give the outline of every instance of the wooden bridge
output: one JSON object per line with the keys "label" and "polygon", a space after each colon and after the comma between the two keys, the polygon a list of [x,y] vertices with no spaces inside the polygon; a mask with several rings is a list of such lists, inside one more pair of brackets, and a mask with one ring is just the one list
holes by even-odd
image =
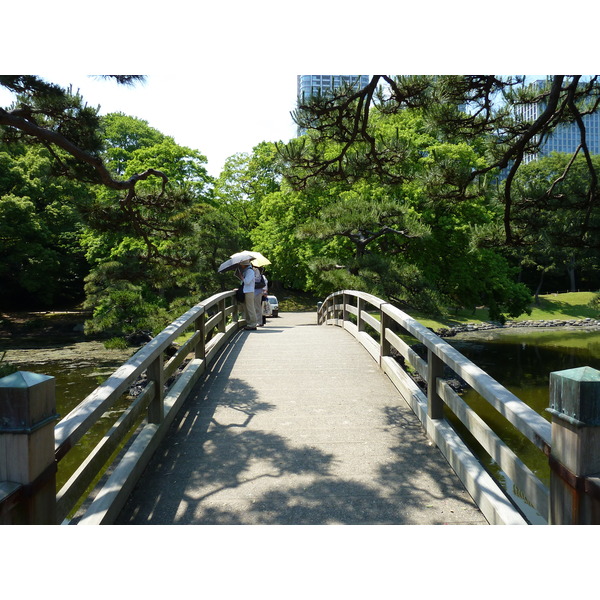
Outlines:
{"label": "wooden bridge", "polygon": [[[550,384],[552,425],[429,330],[388,303],[364,293],[344,291],[329,296],[316,313],[283,313],[259,331],[244,332],[232,292],[219,293],[189,310],[131,358],[66,417],[56,423],[52,377],[21,372],[0,380],[0,523],[151,524],[526,524],[529,520],[509,493],[488,473],[452,425],[457,418],[519,490],[520,497],[549,523],[599,523],[599,444],[598,373],[586,368],[552,374]],[[448,368],[471,386],[548,458],[552,473],[550,487],[544,485],[447,383]],[[149,383],[101,437],[60,490],[56,491],[56,465],[143,374]],[[166,359],[166,350],[187,331],[189,337],[172,358]],[[427,348],[426,359],[414,352],[411,340]],[[425,392],[408,373],[419,373],[427,383]]]}

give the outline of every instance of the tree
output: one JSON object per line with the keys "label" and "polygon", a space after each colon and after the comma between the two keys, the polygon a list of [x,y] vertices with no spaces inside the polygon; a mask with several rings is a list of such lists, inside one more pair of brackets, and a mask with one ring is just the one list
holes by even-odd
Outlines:
{"label": "tree", "polygon": [[377,143],[376,148],[395,148],[396,154],[385,164],[375,165],[364,157],[374,150],[363,144],[346,148],[342,162],[330,162],[331,157],[339,157],[342,145],[333,132],[329,138],[309,131],[302,143],[307,156],[319,157],[324,170],[320,174],[310,173],[308,162],[296,167],[292,159],[284,175],[298,193],[317,199],[316,216],[295,226],[302,239],[313,238],[330,241],[323,256],[315,255],[311,263],[327,287],[361,289],[410,307],[442,312],[446,306],[488,304],[492,318],[501,319],[503,312],[515,316],[525,311],[529,300],[528,289],[514,281],[515,273],[506,259],[496,251],[478,243],[481,228],[490,228],[500,216],[499,207],[482,180],[472,181],[470,174],[484,165],[482,144],[477,140],[470,142],[446,140],[443,134],[432,130],[421,108],[408,108],[395,114],[374,111],[369,122],[370,134]]}
{"label": "tree", "polygon": [[[475,139],[485,153],[485,162],[469,173],[467,182],[476,182],[485,176],[493,176],[503,170],[507,172],[506,183],[503,187],[503,222],[505,242],[511,245],[515,240],[512,226],[513,180],[527,154],[535,153],[546,136],[561,122],[575,122],[581,133],[580,149],[585,157],[588,171],[587,207],[590,212],[598,205],[598,186],[586,140],[583,116],[598,110],[600,102],[600,81],[596,75],[586,80],[581,76],[553,76],[542,90],[527,85],[524,77],[470,76],[392,76],[377,75],[372,77],[368,85],[360,90],[342,89],[329,96],[314,97],[299,106],[294,115],[297,124],[311,133],[311,144],[304,138],[279,148],[283,158],[294,168],[288,177],[295,187],[306,186],[311,179],[317,176],[339,181],[354,177],[367,169],[387,183],[403,183],[405,176],[400,169],[407,150],[402,139],[377,135],[372,122],[374,114],[396,114],[408,109],[419,108],[425,121],[440,141],[472,143]],[[545,108],[534,121],[518,118],[514,108],[532,101],[541,102]],[[457,195],[463,190],[465,181],[454,182],[447,180],[444,184],[453,186]],[[336,150],[332,151],[331,141],[336,143]]]}
{"label": "tree", "polygon": [[[560,273],[567,276],[571,291],[577,291],[576,271],[594,273],[599,266],[597,250],[600,244],[600,224],[598,211],[592,211],[589,202],[589,168],[585,156],[554,153],[523,166],[516,175],[513,184],[513,225],[516,237],[521,242],[513,250],[524,266],[541,274],[535,294],[542,292],[545,274]],[[600,157],[593,155],[591,162],[595,174],[600,173]]]}
{"label": "tree", "polygon": [[[216,269],[226,251],[231,254],[234,236],[232,223],[215,208],[210,187],[211,180],[204,167],[205,157],[197,151],[177,145],[173,139],[154,130],[141,120],[120,114],[108,115],[104,129],[110,136],[106,144],[106,164],[116,164],[124,176],[159,166],[168,179],[169,203],[161,202],[161,190],[154,187],[152,181],[139,183],[139,190],[144,193],[137,203],[135,217],[124,221],[114,190],[98,187],[95,201],[86,208],[87,226],[83,242],[91,269],[86,281],[86,305],[93,309],[93,317],[86,325],[86,332],[116,336],[134,333],[139,330],[157,330],[185,304],[195,303],[205,287],[214,288],[218,284]],[[119,147],[117,159],[114,151],[120,140],[130,140],[126,147]],[[124,312],[128,303],[131,309],[126,317]]]}
{"label": "tree", "polygon": [[43,148],[20,145],[7,146],[0,143],[0,287],[1,291],[0,306],[5,308],[17,306],[23,307],[42,304],[48,306],[82,299],[83,278],[87,271],[87,265],[79,242],[82,231],[81,207],[91,201],[92,195],[88,186],[54,174],[51,155]]}
{"label": "tree", "polygon": [[[119,199],[119,206],[127,219],[136,221],[142,213],[137,207],[147,200],[137,192],[140,183],[154,177],[161,181],[161,193],[151,201],[168,203],[169,199],[166,193],[167,176],[160,170],[151,168],[135,173],[127,179],[122,179],[112,173],[103,160],[98,110],[87,106],[80,95],[35,76],[1,75],[0,84],[17,94],[17,101],[9,108],[0,108],[0,138],[9,143],[22,142],[44,146],[54,158],[57,172],[84,182],[98,184],[122,193]],[[107,76],[115,78],[120,83],[131,84],[144,78],[140,76]],[[138,228],[148,227],[147,223],[137,221]],[[149,252],[155,252],[157,248],[149,248]]]}
{"label": "tree", "polygon": [[275,145],[269,142],[262,142],[253,148],[252,153],[238,153],[228,158],[220,175],[215,183],[214,194],[218,206],[228,214],[238,223],[241,235],[249,241],[249,232],[259,224],[262,200],[271,193],[277,192],[280,188],[281,177]]}

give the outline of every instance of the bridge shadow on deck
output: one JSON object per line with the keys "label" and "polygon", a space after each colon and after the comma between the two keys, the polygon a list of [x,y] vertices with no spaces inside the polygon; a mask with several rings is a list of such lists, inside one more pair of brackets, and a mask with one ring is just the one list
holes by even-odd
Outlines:
{"label": "bridge shadow on deck", "polygon": [[[287,413],[277,419],[275,415],[286,399],[298,392],[273,389],[274,382],[265,373],[257,375],[256,385],[236,376],[236,361],[246,344],[258,342],[256,337],[286,332],[284,324],[278,323],[252,334],[242,333],[225,349],[193,392],[172,426],[163,444],[151,461],[116,524],[350,524],[485,523],[482,517],[438,450],[428,442],[417,419],[397,395],[395,403],[387,402],[373,407],[385,442],[376,446],[334,435],[342,421],[353,421],[348,436],[368,439],[374,433],[361,431],[361,407],[344,398],[341,413],[315,417],[309,427],[312,433],[304,438],[293,433],[300,419],[309,418],[317,390],[305,391],[300,413]],[[350,449],[350,459],[344,455]]]}

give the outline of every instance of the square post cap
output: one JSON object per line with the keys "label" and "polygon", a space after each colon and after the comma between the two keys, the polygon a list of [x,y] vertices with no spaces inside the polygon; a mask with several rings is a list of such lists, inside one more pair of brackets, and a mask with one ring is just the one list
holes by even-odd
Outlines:
{"label": "square post cap", "polygon": [[48,422],[57,419],[55,396],[55,377],[24,371],[18,371],[0,379],[0,431],[16,433],[30,433]]}
{"label": "square post cap", "polygon": [[546,410],[553,415],[568,421],[577,426],[600,426],[600,371],[587,366],[550,373],[550,407]]}
{"label": "square post cap", "polygon": [[26,388],[30,388],[43,382],[54,379],[54,377],[36,373],[24,371],[18,371],[0,379],[0,388],[17,388],[21,389]]}

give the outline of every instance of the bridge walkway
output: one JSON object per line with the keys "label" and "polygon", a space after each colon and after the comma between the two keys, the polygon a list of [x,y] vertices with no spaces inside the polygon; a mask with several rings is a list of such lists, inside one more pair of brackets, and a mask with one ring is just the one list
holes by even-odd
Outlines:
{"label": "bridge walkway", "polygon": [[317,326],[315,313],[283,313],[256,331],[242,331],[221,353],[198,382],[116,522],[122,524],[488,524],[438,449],[429,442],[418,420],[371,357],[353,337],[339,327]]}

